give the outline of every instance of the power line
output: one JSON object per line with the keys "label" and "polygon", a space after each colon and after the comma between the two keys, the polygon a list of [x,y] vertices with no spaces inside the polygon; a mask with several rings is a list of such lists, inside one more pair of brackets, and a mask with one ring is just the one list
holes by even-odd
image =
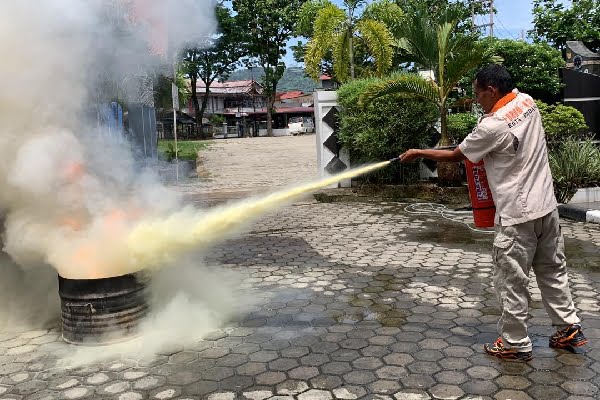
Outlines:
{"label": "power line", "polygon": [[505,31],[515,40],[520,40],[512,34],[503,24],[499,18],[498,16],[497,19],[497,20]]}
{"label": "power line", "polygon": [[482,24],[474,24],[474,28],[489,27],[489,36],[492,37],[494,36],[494,19],[493,21],[494,13],[494,0],[480,0],[471,2],[472,21],[474,22],[476,21],[475,8],[475,4],[482,4],[484,7],[487,6],[489,7],[489,22]]}

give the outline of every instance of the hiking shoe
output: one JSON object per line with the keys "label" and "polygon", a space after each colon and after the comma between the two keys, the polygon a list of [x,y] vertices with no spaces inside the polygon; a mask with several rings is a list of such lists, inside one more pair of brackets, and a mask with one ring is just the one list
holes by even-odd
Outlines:
{"label": "hiking shoe", "polygon": [[529,361],[533,358],[532,355],[532,351],[521,352],[513,349],[505,349],[501,336],[492,344],[486,343],[484,346],[484,351],[488,354],[502,359],[520,361]]}
{"label": "hiking shoe", "polygon": [[584,345],[588,343],[587,339],[583,333],[579,324],[571,324],[566,328],[562,330],[557,330],[557,332],[550,337],[549,341],[549,345],[551,348],[564,349],[573,349]]}

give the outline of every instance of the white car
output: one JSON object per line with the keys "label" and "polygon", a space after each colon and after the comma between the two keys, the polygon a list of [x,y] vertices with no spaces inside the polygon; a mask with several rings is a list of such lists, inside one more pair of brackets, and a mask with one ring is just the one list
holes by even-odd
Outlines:
{"label": "white car", "polygon": [[314,130],[314,125],[311,118],[307,117],[294,117],[289,120],[288,124],[288,128],[289,134],[294,135],[300,135],[313,132]]}

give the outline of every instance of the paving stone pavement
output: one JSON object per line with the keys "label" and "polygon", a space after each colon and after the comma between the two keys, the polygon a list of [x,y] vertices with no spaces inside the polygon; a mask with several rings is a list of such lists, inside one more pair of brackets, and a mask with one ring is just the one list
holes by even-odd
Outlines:
{"label": "paving stone pavement", "polygon": [[[530,282],[533,295],[530,324],[535,357],[530,363],[508,363],[488,357],[482,351],[481,343],[495,339],[497,308],[491,285],[490,237],[471,232],[462,225],[433,218],[405,214],[401,203],[322,203],[302,202],[288,207],[256,223],[246,235],[217,247],[208,258],[224,268],[250,273],[243,286],[258,288],[270,298],[193,346],[162,355],[150,364],[132,359],[118,360],[67,371],[56,367],[57,354],[63,354],[71,347],[61,341],[58,326],[48,330],[0,334],[0,399],[8,399],[230,399],[516,399],[595,399],[600,395],[600,357],[599,272],[582,263],[570,271],[573,294],[592,344],[587,354],[580,356],[547,348],[547,339],[553,330],[544,311],[535,281]],[[582,243],[588,246],[582,256],[598,265],[600,230],[594,226],[564,221],[570,252],[581,252]],[[582,253],[572,257],[574,263],[581,263]]]}
{"label": "paving stone pavement", "polygon": [[316,138],[314,134],[298,136],[264,137],[241,138],[211,141],[209,147],[200,153],[201,162],[208,175],[205,179],[196,179],[181,183],[176,189],[185,194],[210,194],[218,192],[232,194],[236,192],[243,193],[262,191],[288,185],[302,181],[311,180],[317,176],[316,161]]}
{"label": "paving stone pavement", "polygon": [[544,311],[535,279],[531,281],[532,299],[529,324],[534,344],[534,359],[528,363],[506,363],[483,354],[481,343],[496,339],[497,305],[492,287],[491,236],[470,231],[463,225],[433,217],[406,214],[403,204],[382,202],[321,203],[300,201],[258,221],[246,233],[213,249],[206,259],[224,269],[246,273],[242,288],[256,288],[265,300],[197,342],[159,355],[151,362],[126,357],[70,370],[57,367],[58,356],[74,350],[60,339],[59,323],[49,329],[20,332],[0,332],[0,400],[98,399],[133,400],[141,399],[285,400],[372,399],[411,400],[438,399],[550,400],[559,399],[588,400],[600,398],[600,226],[563,221],[569,259],[572,292],[591,343],[586,354],[572,354],[547,348],[547,340],[553,330]]}

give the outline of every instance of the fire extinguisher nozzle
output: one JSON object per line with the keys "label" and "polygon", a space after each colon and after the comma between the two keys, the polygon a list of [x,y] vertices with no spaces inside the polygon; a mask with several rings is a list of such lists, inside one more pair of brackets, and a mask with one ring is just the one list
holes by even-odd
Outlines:
{"label": "fire extinguisher nozzle", "polygon": [[400,157],[394,157],[394,158],[387,160],[391,163],[398,162],[400,161]]}

